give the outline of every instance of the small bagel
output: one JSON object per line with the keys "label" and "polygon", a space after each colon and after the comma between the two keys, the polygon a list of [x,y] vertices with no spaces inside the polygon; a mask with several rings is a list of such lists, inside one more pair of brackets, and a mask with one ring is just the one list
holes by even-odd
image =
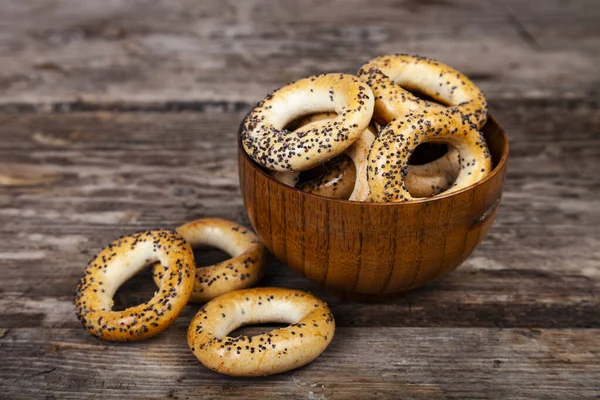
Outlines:
{"label": "small bagel", "polygon": [[[242,145],[249,156],[260,165],[275,171],[304,171],[314,167],[342,153],[353,143],[370,123],[373,112],[374,101],[371,89],[357,77],[345,74],[324,74],[299,80],[276,91],[254,107],[243,121],[240,129]],[[335,110],[336,116],[333,120],[321,121],[310,127],[291,131],[284,129],[290,122],[304,115]]]}
{"label": "small bagel", "polygon": [[371,195],[375,201],[394,202],[414,200],[406,187],[405,180],[409,170],[408,163],[411,154],[418,145],[424,142],[445,142],[455,147],[460,155],[461,169],[453,185],[445,193],[453,192],[470,185],[478,181],[488,175],[491,169],[491,158],[484,137],[471,122],[460,113],[454,110],[424,110],[420,113],[408,114],[401,118],[393,120],[376,138],[369,153],[367,173]]}
{"label": "small bagel", "polygon": [[[209,302],[198,312],[191,322],[188,332],[188,344],[196,357],[205,366],[219,373],[235,376],[262,376],[285,372],[308,364],[320,355],[330,343],[334,335],[335,327],[334,318],[325,302],[303,291],[278,288],[255,288],[228,293]],[[290,326],[259,335],[231,337],[227,336],[231,331],[248,324],[259,324],[267,322],[292,324]]]}
{"label": "small bagel", "polygon": [[[77,317],[90,332],[101,339],[119,341],[131,341],[149,338],[163,331],[175,320],[188,301],[192,292],[194,268],[192,249],[182,236],[172,230],[154,230],[137,233],[114,241],[100,252],[89,264],[77,287],[75,301]],[[159,289],[149,302],[120,311],[112,311],[113,297],[119,287],[144,267],[155,260],[159,261],[168,271],[159,282]]]}
{"label": "small bagel", "polygon": [[409,112],[416,112],[423,109],[433,110],[444,108],[434,103],[423,100],[412,94],[407,90],[417,90],[431,97],[436,101],[448,106],[449,110],[455,110],[461,113],[480,129],[484,126],[487,118],[487,105],[484,95],[476,85],[463,74],[457,70],[440,62],[423,57],[402,54],[398,55],[388,55],[375,58],[364,65],[360,70],[358,74],[372,89],[375,96],[375,107],[374,118],[384,125],[388,122]]}
{"label": "small bagel", "polygon": [[[276,180],[289,186],[297,188],[308,193],[339,199],[347,199],[350,195],[354,187],[354,182],[356,178],[356,170],[351,160],[340,155],[309,171],[316,177],[299,183],[300,177],[300,172],[286,172],[276,171],[271,174]],[[297,129],[309,129],[313,126],[320,126],[316,122],[328,119],[332,119],[337,115],[334,113],[319,113],[302,117],[296,123]]]}
{"label": "small bagel", "polygon": [[[234,257],[215,265],[196,269],[192,295],[189,301],[196,302],[206,302],[220,295],[236,290],[252,287],[262,278],[266,270],[266,252],[264,246],[252,231],[239,224],[226,220],[214,218],[208,218],[192,221],[181,226],[176,229],[193,248],[200,246],[211,246],[222,250]],[[156,263],[153,268],[153,277],[155,282],[158,286],[164,275],[165,270],[162,264]]]}

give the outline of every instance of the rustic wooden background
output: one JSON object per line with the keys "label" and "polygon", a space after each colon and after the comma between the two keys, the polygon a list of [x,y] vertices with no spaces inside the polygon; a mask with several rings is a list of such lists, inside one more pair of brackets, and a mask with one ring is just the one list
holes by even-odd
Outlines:
{"label": "rustic wooden background", "polygon": [[[0,398],[183,398],[202,397],[342,399],[349,398],[502,398],[598,398],[600,394],[600,96],[600,5],[597,0],[467,0],[203,1],[195,0],[127,1],[34,0],[0,2]],[[224,217],[248,224],[238,189],[235,142],[237,125],[249,107],[267,92],[291,80],[327,70],[352,72],[372,56],[394,52],[417,53],[440,59],[467,73],[486,93],[493,113],[509,132],[512,149],[505,192],[496,222],[482,244],[464,265],[441,282],[384,305],[342,302],[274,261],[262,284],[309,289],[329,302],[339,325],[332,346],[310,366],[284,374],[260,379],[234,379],[211,372],[198,363],[186,345],[185,332],[196,307],[190,304],[172,328],[155,339],[131,344],[106,343],[90,336],[75,318],[71,292],[90,257],[116,236],[154,227],[172,227],[201,216]],[[126,284],[115,298],[120,307],[147,300],[154,288],[147,271]],[[198,254],[204,264],[224,256],[211,251]]]}

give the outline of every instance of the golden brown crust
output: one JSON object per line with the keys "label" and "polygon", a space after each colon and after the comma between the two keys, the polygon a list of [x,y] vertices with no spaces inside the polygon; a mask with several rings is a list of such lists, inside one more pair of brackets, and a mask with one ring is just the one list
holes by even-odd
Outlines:
{"label": "golden brown crust", "polygon": [[491,170],[491,158],[484,137],[470,121],[463,114],[451,109],[441,110],[424,110],[420,113],[408,114],[403,117],[394,120],[378,135],[370,151],[367,174],[372,197],[375,201],[392,202],[408,201],[413,199],[406,187],[404,182],[408,171],[408,161],[413,151],[420,143],[433,141],[449,143],[457,149],[460,155],[461,169],[452,187],[444,193],[449,193],[473,184],[488,175]]}
{"label": "golden brown crust", "polygon": [[[244,119],[240,130],[243,148],[253,160],[267,168],[276,171],[302,171],[310,169],[340,154],[353,143],[369,124],[373,113],[374,100],[372,91],[365,83],[355,76],[344,74],[324,74],[299,80],[276,91],[255,106]],[[337,116],[332,120],[321,121],[309,127],[291,132],[284,127],[300,116],[334,110]]]}
{"label": "golden brown crust", "polygon": [[[149,338],[163,331],[175,320],[188,301],[192,291],[194,271],[193,254],[189,244],[176,232],[169,230],[153,230],[138,233],[117,239],[105,248],[89,263],[76,289],[75,303],[77,316],[86,328],[94,335],[105,340],[130,341]],[[159,289],[149,302],[120,311],[112,311],[113,297],[118,288],[128,279],[151,262],[157,259],[166,266],[167,272],[159,283]]]}
{"label": "golden brown crust", "polygon": [[446,191],[455,181],[460,171],[460,163],[458,151],[454,147],[450,147],[444,155],[437,159],[426,164],[409,166],[409,172],[404,183],[411,196],[416,198],[431,197]]}
{"label": "golden brown crust", "polygon": [[[479,88],[461,72],[449,66],[434,60],[418,56],[400,54],[377,57],[365,64],[360,70],[358,74],[373,90],[375,97],[374,118],[383,125],[395,118],[400,117],[407,113],[422,110],[429,110],[433,111],[446,108],[460,112],[480,129],[484,126],[487,119],[487,106],[485,98]],[[444,107],[432,102],[422,100],[407,90],[417,90],[427,95],[448,107]]]}
{"label": "golden brown crust", "polygon": [[[207,367],[219,373],[236,376],[264,376],[288,371],[310,363],[322,353],[332,340],[335,329],[334,319],[326,303],[308,293],[297,290],[277,288],[256,288],[232,292],[214,299],[201,308],[193,319],[188,330],[188,343],[192,351],[199,361]],[[268,322],[291,323],[288,327],[271,331],[261,335],[230,337],[226,335],[244,324],[255,324]]]}
{"label": "golden brown crust", "polygon": [[[351,160],[346,157],[342,154],[312,169],[310,173],[313,175],[318,174],[312,179],[300,182],[300,172],[276,171],[272,172],[272,176],[277,180],[289,186],[297,188],[308,193],[339,199],[348,199],[353,190],[356,177],[356,169]],[[327,119],[332,120],[338,115],[332,112],[324,112],[305,116],[301,118],[296,122],[297,130],[306,129],[310,129],[321,125],[319,122]]]}
{"label": "golden brown crust", "polygon": [[[372,201],[369,185],[367,179],[367,158],[372,145],[378,133],[374,126],[369,126],[344,154],[350,157],[353,163],[354,179],[351,183],[348,178],[353,175],[341,176],[345,165],[339,164],[340,173],[336,175],[330,174],[322,179],[315,181],[310,181],[308,185],[301,185],[297,187],[307,192],[335,198],[344,198],[353,201]],[[405,182],[406,187],[413,197],[430,197],[448,189],[456,178],[460,169],[457,149],[451,148],[446,154],[438,159],[424,165],[410,165]],[[336,113],[318,113],[303,118],[298,122],[299,127],[318,121],[334,117]],[[278,172],[273,175],[280,181],[289,181],[288,186],[297,186],[298,173],[288,172]],[[342,190],[335,192],[328,190],[332,182],[336,182]]]}
{"label": "golden brown crust", "polygon": [[[190,301],[195,302],[206,302],[216,297],[229,292],[254,286],[264,275],[266,268],[267,255],[264,246],[259,239],[250,229],[231,221],[215,218],[197,219],[181,226],[176,229],[193,248],[200,246],[210,246],[218,248],[230,254],[232,258],[215,265],[195,269],[194,286]],[[164,267],[158,262],[153,268],[153,277],[157,286],[162,279],[164,274]]]}

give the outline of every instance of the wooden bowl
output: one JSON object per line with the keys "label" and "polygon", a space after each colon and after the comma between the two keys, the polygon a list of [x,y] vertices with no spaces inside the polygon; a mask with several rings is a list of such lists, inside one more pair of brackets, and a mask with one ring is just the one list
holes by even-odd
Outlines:
{"label": "wooden bowl", "polygon": [[264,243],[278,259],[303,275],[332,291],[363,300],[380,300],[421,286],[441,278],[460,265],[483,239],[494,219],[502,192],[508,154],[508,142],[505,132],[491,116],[483,129],[491,154],[494,168],[487,178],[469,187],[448,195],[442,194],[430,199],[401,203],[369,203],[340,200],[309,194],[276,181],[261,167],[249,158],[239,141],[239,178],[246,211],[255,230]]}

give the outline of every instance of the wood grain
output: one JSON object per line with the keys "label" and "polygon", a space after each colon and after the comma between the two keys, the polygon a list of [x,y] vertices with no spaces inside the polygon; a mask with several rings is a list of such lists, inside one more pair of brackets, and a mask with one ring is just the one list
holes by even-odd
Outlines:
{"label": "wood grain", "polygon": [[598,95],[599,80],[597,66],[600,59],[600,32],[597,22],[600,15],[596,0],[503,0],[378,0],[366,2],[358,0],[306,1],[253,0],[216,2],[188,0],[118,0],[105,4],[72,0],[36,0],[24,2],[4,2],[0,16],[0,103],[6,109],[44,108],[61,110],[115,107],[126,108],[152,107],[158,108],[194,107],[203,109],[228,108],[255,102],[273,89],[296,79],[320,72],[354,72],[371,57],[388,53],[418,53],[444,61],[472,77],[489,98],[584,98]]}
{"label": "wood grain", "polygon": [[[0,340],[0,354],[4,361],[0,366],[4,392],[12,394],[11,398],[32,398],[42,387],[46,396],[71,399],[99,396],[106,398],[124,398],[132,395],[144,398],[219,398],[223,397],[244,398],[269,393],[269,397],[348,399],[406,398],[410,399],[537,398],[557,399],[572,398],[593,398],[598,394],[597,377],[600,372],[598,357],[600,342],[598,329],[541,331],[536,329],[402,328],[343,328],[337,330],[335,339],[325,353],[309,366],[283,374],[262,378],[244,378],[232,379],[215,373],[201,366],[189,350],[184,340],[187,327],[182,324],[149,341],[120,345],[90,339],[84,330],[56,329],[41,337],[39,330],[25,328],[8,331]],[[244,331],[251,334],[262,332],[259,327]]]}
{"label": "wood grain", "polygon": [[[248,225],[237,183],[236,148],[237,125],[245,112],[124,113],[0,114],[0,172],[6,176],[53,176],[28,185],[3,184],[0,188],[0,262],[3,278],[0,282],[0,386],[6,399],[35,397],[78,398],[100,395],[113,399],[137,393],[145,398],[183,398],[204,392],[208,398],[226,395],[261,399],[267,391],[275,397],[291,393],[294,397],[359,398],[403,396],[409,398],[563,398],[567,397],[592,398],[597,394],[600,306],[598,299],[600,231],[598,161],[600,157],[600,115],[596,101],[505,101],[492,104],[493,112],[509,132],[512,151],[503,198],[495,222],[483,242],[463,265],[440,282],[385,304],[351,303],[323,291],[320,287],[274,260],[261,284],[310,290],[329,301],[339,329],[331,348],[313,365],[286,375],[255,381],[230,380],[203,369],[186,349],[182,334],[196,309],[189,305],[173,328],[153,341],[126,346],[96,341],[81,327],[75,317],[71,293],[88,259],[115,236],[153,227],[175,226],[192,219],[209,215],[228,218]],[[120,307],[148,300],[155,288],[148,270],[128,282],[115,298]],[[205,264],[222,259],[221,255],[198,253]]]}
{"label": "wood grain", "polygon": [[[598,296],[600,277],[600,83],[597,67],[600,57],[600,10],[596,0],[382,0],[284,1],[258,0],[217,2],[182,0],[86,2],[71,0],[4,1],[0,7],[0,379],[1,399],[168,398],[352,398],[465,399],[597,398],[600,394],[600,307]],[[261,284],[310,290],[330,303],[338,328],[333,344],[316,362],[300,370],[264,379],[232,379],[209,372],[195,360],[185,343],[185,332],[196,308],[188,306],[173,327],[151,341],[122,345],[95,340],[76,320],[71,294],[84,267],[93,254],[115,237],[142,229],[177,226],[192,219],[208,216],[227,218],[249,225],[238,186],[236,144],[238,124],[249,106],[274,88],[297,78],[323,71],[353,72],[371,56],[399,52],[419,53],[445,61],[469,75],[487,94],[492,112],[509,134],[511,154],[502,202],[490,232],[463,265],[440,281],[383,304],[353,303],[330,294],[275,260]],[[114,298],[119,309],[148,300],[155,289],[149,271],[143,271],[123,286]],[[221,253],[198,251],[203,266],[224,259]],[[300,237],[305,233],[289,229],[296,222],[284,217],[275,223]],[[275,238],[275,244],[289,255],[299,250]],[[289,207],[304,207],[303,201],[286,197]],[[347,243],[350,248],[362,240],[359,235]],[[245,333],[261,332],[264,328],[246,328]]]}

